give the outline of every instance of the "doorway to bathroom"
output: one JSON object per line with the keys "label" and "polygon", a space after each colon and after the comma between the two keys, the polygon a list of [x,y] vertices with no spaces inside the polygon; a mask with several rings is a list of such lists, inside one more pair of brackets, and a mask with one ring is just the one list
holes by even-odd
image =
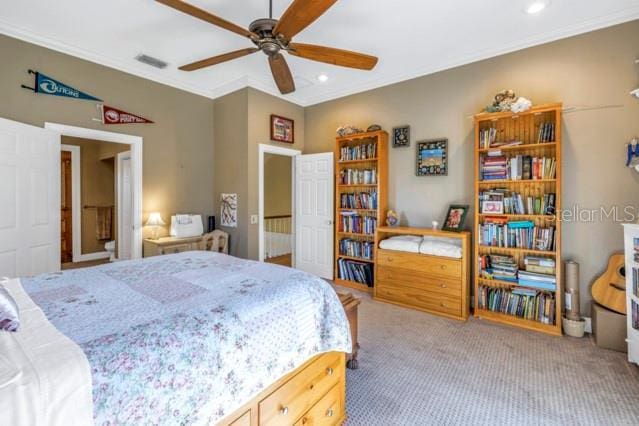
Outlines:
{"label": "doorway to bathroom", "polygon": [[[134,213],[141,208],[141,187],[137,181],[142,177],[136,168],[141,158],[136,159],[135,154],[141,155],[141,138],[119,134],[46,123],[61,134],[60,169],[60,242],[60,258],[63,270],[141,257],[137,242],[141,238],[139,217]],[[134,141],[139,139],[140,147]]]}

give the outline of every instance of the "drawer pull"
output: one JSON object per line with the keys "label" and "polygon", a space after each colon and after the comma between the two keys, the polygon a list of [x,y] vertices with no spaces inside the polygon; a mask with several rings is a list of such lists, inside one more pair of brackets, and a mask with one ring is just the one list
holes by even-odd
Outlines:
{"label": "drawer pull", "polygon": [[445,265],[440,265],[441,269],[444,270],[448,267]]}
{"label": "drawer pull", "polygon": [[440,305],[440,306],[445,308],[448,306],[446,304],[442,302]]}
{"label": "drawer pull", "polygon": [[281,415],[285,416],[287,415],[289,411],[288,407],[282,407],[280,411]]}
{"label": "drawer pull", "polygon": [[445,284],[441,284],[440,287],[443,288],[447,288],[447,285]]}
{"label": "drawer pull", "polygon": [[334,410],[331,408],[329,408],[326,413],[326,417],[332,417],[334,414]]}
{"label": "drawer pull", "polygon": [[332,369],[334,368],[328,367],[326,370],[326,374],[329,376],[333,375],[334,370]]}

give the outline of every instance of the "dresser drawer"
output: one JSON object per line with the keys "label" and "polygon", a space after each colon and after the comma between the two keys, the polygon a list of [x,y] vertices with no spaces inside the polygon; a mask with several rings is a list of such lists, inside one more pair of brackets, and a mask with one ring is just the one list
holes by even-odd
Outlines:
{"label": "dresser drawer", "polygon": [[455,278],[461,278],[462,274],[462,265],[460,260],[451,259],[420,254],[410,253],[379,249],[377,253],[378,264],[391,266],[438,275]]}
{"label": "dresser drawer", "polygon": [[428,292],[432,292],[457,298],[461,298],[462,288],[461,279],[445,278],[438,275],[430,275],[426,273],[407,269],[390,266],[379,266],[377,269],[377,275],[376,279],[378,283],[387,283],[399,287],[407,287]]}
{"label": "dresser drawer", "polygon": [[339,353],[332,352],[321,356],[289,381],[259,403],[259,425],[291,425],[320,400],[332,387],[336,385],[344,374],[344,357]]}
{"label": "dresser drawer", "polygon": [[334,425],[343,418],[344,413],[343,412],[344,408],[342,404],[342,395],[341,384],[337,384],[294,425],[297,426],[330,426]]}
{"label": "dresser drawer", "polygon": [[443,313],[456,316],[461,316],[461,299],[437,293],[428,293],[423,290],[417,289],[395,284],[388,281],[378,280],[376,284],[376,296],[385,300],[419,308]]}

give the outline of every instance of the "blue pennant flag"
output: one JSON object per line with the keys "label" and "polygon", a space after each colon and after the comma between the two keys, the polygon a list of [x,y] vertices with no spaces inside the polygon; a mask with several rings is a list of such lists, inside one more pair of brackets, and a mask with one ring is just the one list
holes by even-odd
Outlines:
{"label": "blue pennant flag", "polygon": [[67,85],[45,75],[39,72],[34,72],[35,76],[35,87],[34,89],[35,93],[39,93],[56,96],[68,97],[85,100],[102,101],[97,98],[75,89]]}

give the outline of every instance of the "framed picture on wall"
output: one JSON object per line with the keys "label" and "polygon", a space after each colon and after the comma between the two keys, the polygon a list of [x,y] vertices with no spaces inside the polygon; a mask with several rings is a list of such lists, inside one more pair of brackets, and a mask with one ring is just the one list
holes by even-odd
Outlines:
{"label": "framed picture on wall", "polygon": [[404,126],[394,127],[392,130],[392,141],[393,147],[409,147],[410,143],[410,128],[409,124]]}
{"label": "framed picture on wall", "polygon": [[434,139],[417,142],[416,167],[416,172],[417,176],[446,176],[448,173],[448,139]]}
{"label": "framed picture on wall", "polygon": [[294,120],[279,116],[275,115],[271,115],[271,127],[270,132],[271,140],[275,141],[293,144],[294,142]]}

